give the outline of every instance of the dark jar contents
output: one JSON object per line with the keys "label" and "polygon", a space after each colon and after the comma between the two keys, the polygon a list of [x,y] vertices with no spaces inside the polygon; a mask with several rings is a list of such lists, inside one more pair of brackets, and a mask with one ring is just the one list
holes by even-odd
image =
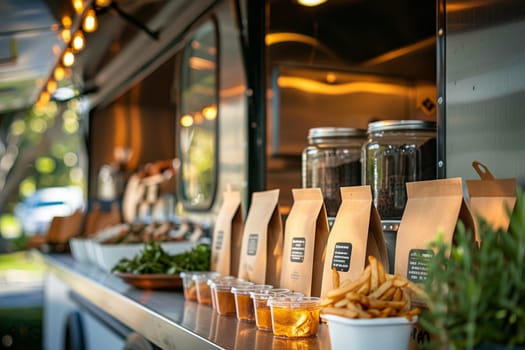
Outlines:
{"label": "dark jar contents", "polygon": [[370,185],[372,191],[374,203],[382,219],[401,219],[407,201],[406,182],[436,179],[437,170],[436,139],[436,124],[432,122],[413,120],[399,120],[397,121],[381,121],[370,123],[368,129],[368,140],[363,147],[363,184]]}
{"label": "dark jar contents", "polygon": [[366,132],[360,129],[348,128],[323,127],[310,129],[308,137],[309,144],[304,150],[302,154],[302,188],[320,188],[323,195],[327,211],[328,217],[335,217],[339,208],[341,201],[340,187],[361,185],[361,149],[366,139]]}

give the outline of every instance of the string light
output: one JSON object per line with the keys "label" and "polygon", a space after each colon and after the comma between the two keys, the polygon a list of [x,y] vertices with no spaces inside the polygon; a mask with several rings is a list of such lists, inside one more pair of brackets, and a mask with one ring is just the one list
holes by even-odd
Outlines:
{"label": "string light", "polygon": [[[84,14],[81,23],[81,29],[77,31],[72,35],[73,23],[73,19],[69,16],[65,16],[61,18],[62,30],[60,34],[63,41],[67,44],[66,48],[63,52],[61,62],[55,68],[51,77],[41,95],[37,103],[38,105],[46,104],[50,98],[50,94],[54,94],[57,90],[58,82],[63,80],[71,75],[71,69],[68,68],[75,64],[75,54],[84,49],[86,45],[86,39],[85,34],[95,32],[98,28],[98,22],[95,9],[105,8],[114,5],[119,13],[124,16],[115,4],[113,4],[113,0],[99,0],[89,1],[93,8],[86,9],[85,4],[88,0],[71,0],[72,5],[77,15]],[[186,126],[191,126],[197,118],[203,120],[203,115],[199,114],[194,117],[190,115],[183,116],[180,123]],[[211,119],[216,118],[216,107],[212,106],[206,112],[204,118]],[[138,26],[155,39],[158,39],[158,33],[152,32],[145,26],[132,22]],[[62,50],[57,50],[56,55]]]}

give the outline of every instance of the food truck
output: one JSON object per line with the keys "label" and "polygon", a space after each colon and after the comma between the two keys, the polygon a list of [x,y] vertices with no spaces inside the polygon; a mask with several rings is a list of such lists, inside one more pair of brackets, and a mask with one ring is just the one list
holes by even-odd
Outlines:
{"label": "food truck", "polygon": [[[103,201],[101,172],[106,164],[118,163],[124,185],[113,198],[129,221],[154,222],[156,213],[166,222],[189,225],[196,238],[213,240],[214,227],[226,192],[239,192],[242,215],[246,217],[256,193],[279,189],[277,210],[284,222],[293,209],[295,188],[322,188],[330,226],[341,203],[340,187],[369,185],[380,216],[391,273],[394,269],[396,234],[406,202],[405,183],[411,181],[477,177],[471,165],[474,160],[487,164],[498,178],[515,178],[522,187],[525,175],[522,108],[525,77],[525,48],[523,41],[525,6],[520,0],[489,1],[431,0],[326,0],[310,7],[297,0],[147,0],[80,0],[76,1],[6,0],[0,6],[0,114],[27,109],[47,96],[59,104],[79,100],[87,158],[87,212]],[[180,292],[151,292],[131,287],[106,270],[63,253],[39,256],[49,269],[44,288],[45,298],[43,341],[44,349],[142,348],[146,349],[213,348],[289,348],[326,349],[330,345],[326,325],[321,325],[317,337],[291,341],[257,331],[254,326],[216,315],[210,308],[186,300]],[[340,152],[352,153],[340,169],[324,169],[321,175],[307,172],[309,151],[323,153],[323,138],[335,138]],[[367,145],[386,146],[373,135],[395,132],[387,148],[399,147],[398,152],[370,161]],[[60,66],[69,72],[68,82],[50,95],[46,89]],[[85,49],[74,49],[73,41],[62,36],[83,33]],[[132,188],[132,179],[151,179],[150,186]],[[88,16],[96,21],[96,31],[83,27]],[[397,196],[380,198],[384,185]],[[75,63],[66,62],[71,53]]]}

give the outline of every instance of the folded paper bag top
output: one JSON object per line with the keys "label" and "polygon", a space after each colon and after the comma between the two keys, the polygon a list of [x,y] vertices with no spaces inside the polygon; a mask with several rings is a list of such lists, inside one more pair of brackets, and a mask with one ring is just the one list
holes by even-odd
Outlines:
{"label": "folded paper bag top", "polygon": [[[466,184],[469,196],[469,204],[475,218],[481,218],[491,225],[495,229],[500,229],[507,230],[510,223],[510,219],[508,212],[514,209],[517,196],[517,182],[515,178],[500,179],[496,179],[492,174],[486,165],[475,160],[472,165],[480,177],[480,180],[466,180]],[[479,241],[479,235],[475,238]]]}
{"label": "folded paper bag top", "polygon": [[328,238],[326,257],[324,265],[321,296],[325,295],[327,291],[333,289],[332,272],[334,268],[339,272],[341,280],[358,278],[368,262],[367,256],[371,255],[376,257],[388,272],[389,266],[385,241],[379,214],[373,203],[371,189],[369,185],[363,186],[341,187],[341,194],[342,202]]}
{"label": "folded paper bag top", "polygon": [[281,268],[283,239],[282,234],[282,221],[279,209],[278,198],[279,200],[279,189],[257,192],[252,193],[252,201],[248,212],[243,231],[238,277],[259,284],[268,284],[278,287],[279,283]]}
{"label": "folded paper bag top", "polygon": [[289,215],[286,220],[285,227],[285,235],[283,251],[283,261],[280,284],[281,287],[301,292],[307,296],[320,297],[323,270],[326,251],[326,245],[329,229],[326,211],[321,190],[318,188],[292,189],[294,201]]}
{"label": "folded paper bag top", "polygon": [[236,276],[238,272],[241,249],[243,228],[244,223],[243,219],[241,201],[241,194],[237,191],[227,191],[223,193],[223,201],[215,222],[213,236],[211,256],[211,270],[218,272],[222,275],[227,276]]}

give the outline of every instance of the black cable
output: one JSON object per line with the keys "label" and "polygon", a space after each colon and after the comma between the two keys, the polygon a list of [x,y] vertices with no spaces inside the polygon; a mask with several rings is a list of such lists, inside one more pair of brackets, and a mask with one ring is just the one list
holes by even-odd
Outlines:
{"label": "black cable", "polygon": [[149,36],[156,41],[158,41],[160,35],[160,31],[153,31],[146,26],[134,17],[122,10],[116,2],[112,1],[109,6],[112,9],[121,17],[125,20],[132,24],[143,31]]}

